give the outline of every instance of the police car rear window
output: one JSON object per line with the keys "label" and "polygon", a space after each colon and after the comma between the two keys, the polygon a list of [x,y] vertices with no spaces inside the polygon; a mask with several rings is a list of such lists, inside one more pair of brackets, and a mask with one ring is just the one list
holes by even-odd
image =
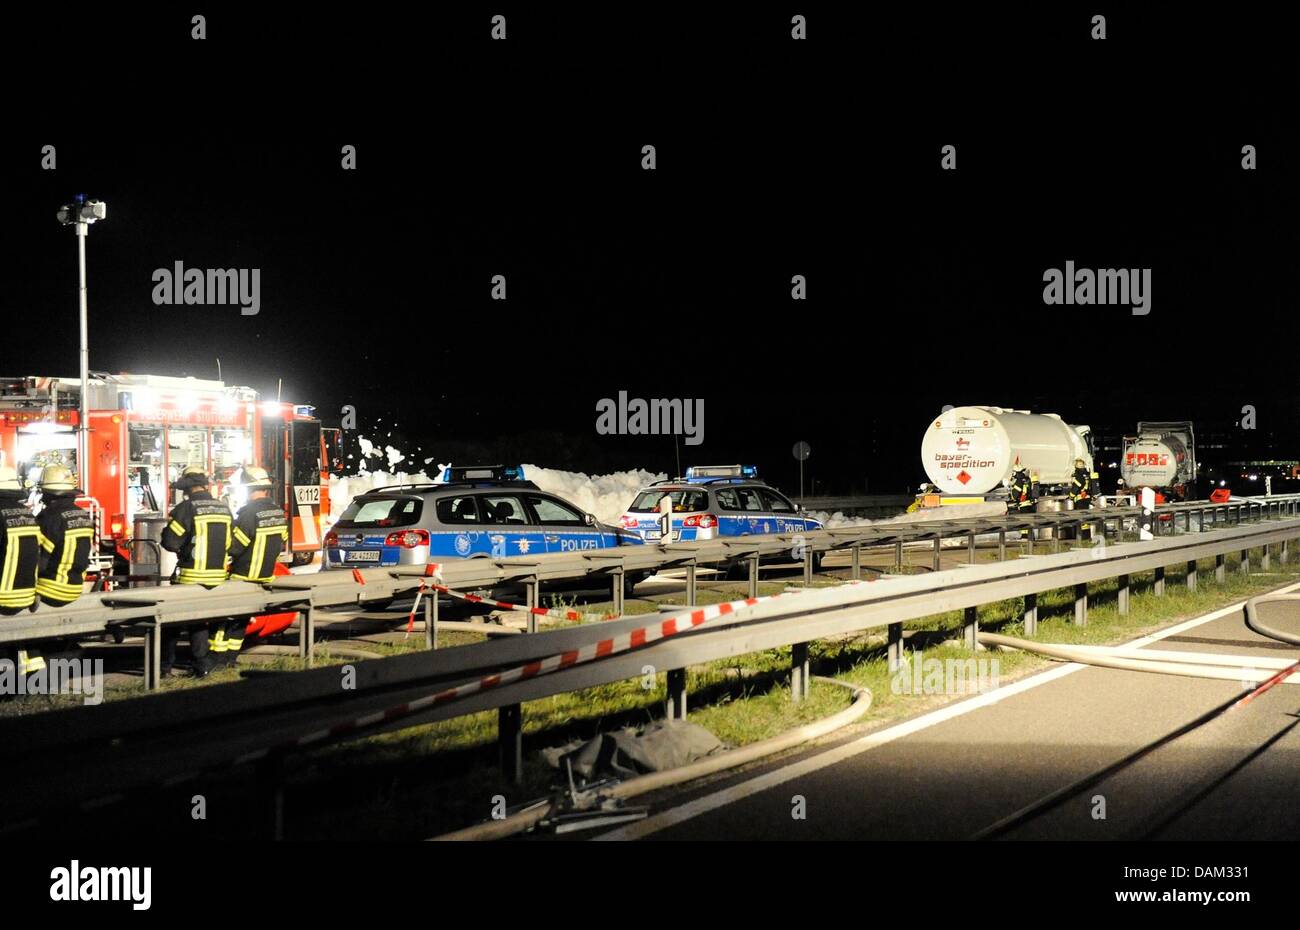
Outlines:
{"label": "police car rear window", "polygon": [[349,524],[356,527],[400,527],[415,524],[419,519],[422,509],[422,501],[418,498],[371,497],[354,499],[341,516],[339,522]]}
{"label": "police car rear window", "polygon": [[708,510],[708,491],[696,489],[681,489],[672,491],[658,490],[647,490],[640,492],[630,508],[629,512],[654,512],[658,510],[659,502],[666,493],[672,498],[673,512],[693,512]]}

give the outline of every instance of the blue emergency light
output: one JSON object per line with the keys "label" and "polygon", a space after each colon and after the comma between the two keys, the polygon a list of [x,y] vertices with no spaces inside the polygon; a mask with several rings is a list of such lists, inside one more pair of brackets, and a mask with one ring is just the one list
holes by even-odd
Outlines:
{"label": "blue emergency light", "polygon": [[710,480],[724,478],[757,478],[757,465],[734,465],[710,466],[690,466],[686,471],[686,480]]}
{"label": "blue emergency light", "polygon": [[509,481],[523,481],[525,476],[521,465],[482,465],[480,466],[448,466],[444,469],[442,479],[447,483],[494,481],[504,482]]}

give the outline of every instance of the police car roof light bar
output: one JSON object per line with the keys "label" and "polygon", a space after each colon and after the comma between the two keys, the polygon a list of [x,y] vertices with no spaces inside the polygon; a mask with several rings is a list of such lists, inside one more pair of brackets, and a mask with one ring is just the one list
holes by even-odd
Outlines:
{"label": "police car roof light bar", "polygon": [[688,467],[686,474],[687,479],[698,478],[757,478],[757,467],[753,465],[737,465],[694,466]]}
{"label": "police car roof light bar", "polygon": [[483,481],[523,481],[525,477],[524,470],[521,465],[478,465],[474,466],[447,466],[443,472],[442,480],[447,483]]}

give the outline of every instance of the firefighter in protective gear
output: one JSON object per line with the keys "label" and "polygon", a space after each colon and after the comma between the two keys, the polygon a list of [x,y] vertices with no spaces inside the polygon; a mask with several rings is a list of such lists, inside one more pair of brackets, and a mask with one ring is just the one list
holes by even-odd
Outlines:
{"label": "firefighter in protective gear", "polygon": [[228,507],[209,493],[209,479],[201,468],[190,465],[172,487],[185,493],[185,499],[173,508],[169,522],[161,536],[161,547],[178,554],[177,581],[181,584],[199,584],[210,589],[224,583],[227,577],[226,562],[231,540],[232,518]]}
{"label": "firefighter in protective gear", "polygon": [[[227,576],[226,561],[231,542],[232,518],[229,509],[224,502],[214,499],[209,492],[209,478],[202,468],[190,465],[171,486],[184,493],[185,498],[172,509],[169,521],[161,536],[161,546],[178,555],[176,582],[180,584],[198,584],[210,590],[225,582]],[[224,652],[224,624],[214,624],[205,632],[201,627],[190,631],[190,641],[194,672],[199,677],[205,677],[214,667],[208,652],[215,647]],[[165,640],[162,666],[169,672],[175,656],[175,635]]]}
{"label": "firefighter in protective gear", "polygon": [[38,520],[41,533],[41,546],[44,553],[36,584],[37,593],[43,603],[53,606],[64,606],[76,600],[83,592],[85,574],[90,562],[94,545],[95,527],[90,513],[76,504],[76,498],[81,494],[71,472],[63,465],[49,465],[44,468],[39,483],[42,507]]}
{"label": "firefighter in protective gear", "polygon": [[[1075,510],[1090,509],[1092,505],[1091,495],[1093,475],[1082,458],[1076,458],[1074,471],[1071,480],[1069,496]],[[1084,540],[1091,540],[1091,524],[1083,524],[1080,529],[1080,538]]]}
{"label": "firefighter in protective gear", "polygon": [[[288,541],[289,527],[284,511],[269,495],[272,482],[266,470],[255,465],[242,468],[242,483],[249,491],[249,499],[235,517],[231,550],[230,579],[266,584],[273,582],[276,564]],[[234,664],[242,647],[246,622],[239,618],[227,624],[225,629],[224,658],[229,664]]]}
{"label": "firefighter in protective gear", "polygon": [[1035,512],[1036,506],[1036,493],[1028,470],[1022,466],[1017,466],[1012,475],[1009,486],[1011,509],[1013,513],[1021,514]]}
{"label": "firefighter in protective gear", "polygon": [[[41,549],[41,534],[39,524],[25,504],[27,494],[14,468],[0,465],[0,568],[0,615],[10,616],[37,608],[36,589]],[[44,670],[45,662],[38,651],[20,648],[16,653],[16,667],[23,674]]]}

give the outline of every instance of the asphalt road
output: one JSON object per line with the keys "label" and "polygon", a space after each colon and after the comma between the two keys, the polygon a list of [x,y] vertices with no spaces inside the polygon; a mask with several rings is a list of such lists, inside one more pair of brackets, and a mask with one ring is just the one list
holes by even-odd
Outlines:
{"label": "asphalt road", "polygon": [[[1213,708],[1245,693],[1240,683],[1058,664],[1042,673],[907,721],[863,732],[671,797],[653,800],[650,819],[602,834],[605,839],[858,840],[970,838],[1051,794],[1143,749]],[[1300,725],[1300,686],[1281,684],[1251,702],[1161,746],[1052,808],[1015,824],[1000,836],[1013,839],[1294,839],[1300,826]],[[1149,648],[1300,659],[1300,652],[1254,635],[1238,609],[1206,622],[1191,621],[1160,632]],[[1269,614],[1270,622],[1300,630],[1300,617]]]}

